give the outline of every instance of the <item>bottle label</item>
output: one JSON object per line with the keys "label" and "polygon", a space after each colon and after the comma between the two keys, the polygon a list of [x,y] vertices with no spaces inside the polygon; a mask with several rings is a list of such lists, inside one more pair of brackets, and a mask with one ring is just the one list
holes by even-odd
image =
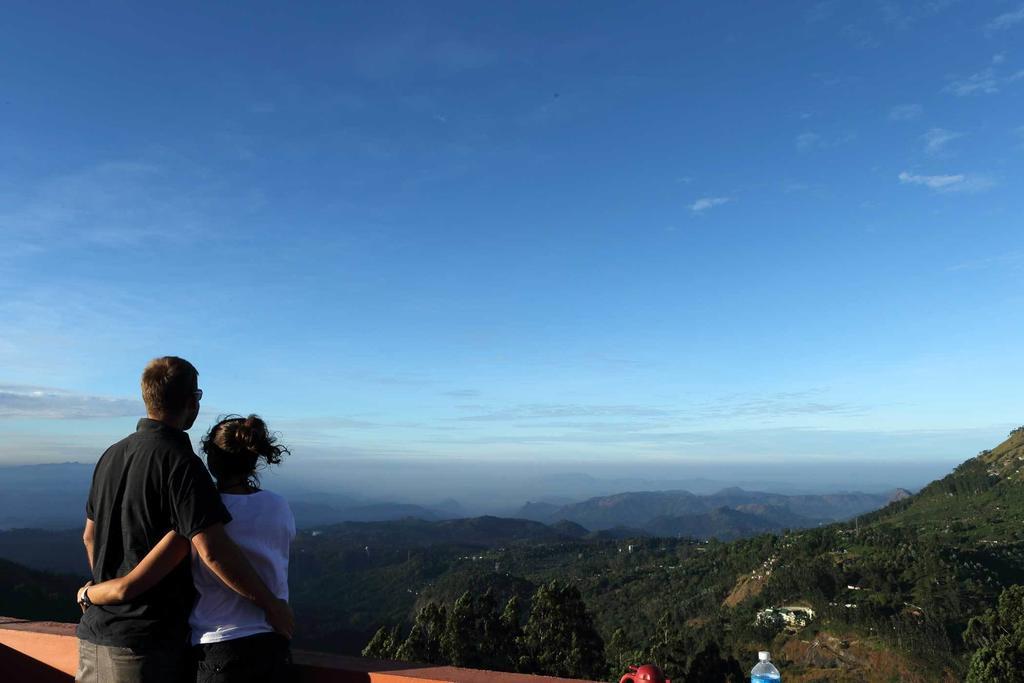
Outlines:
{"label": "bottle label", "polygon": [[778,683],[781,681],[781,677],[779,675],[769,674],[760,674],[758,675],[753,675],[751,678],[751,683]]}

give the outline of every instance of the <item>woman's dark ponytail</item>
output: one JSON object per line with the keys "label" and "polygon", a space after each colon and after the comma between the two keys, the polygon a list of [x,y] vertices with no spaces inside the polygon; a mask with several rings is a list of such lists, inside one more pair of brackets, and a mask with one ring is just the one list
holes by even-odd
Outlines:
{"label": "woman's dark ponytail", "polygon": [[269,431],[264,421],[257,415],[242,416],[230,415],[220,420],[203,438],[201,447],[206,456],[209,469],[219,483],[232,482],[245,477],[254,488],[260,487],[257,471],[269,465],[278,465],[289,451],[284,445],[278,443],[275,435]]}

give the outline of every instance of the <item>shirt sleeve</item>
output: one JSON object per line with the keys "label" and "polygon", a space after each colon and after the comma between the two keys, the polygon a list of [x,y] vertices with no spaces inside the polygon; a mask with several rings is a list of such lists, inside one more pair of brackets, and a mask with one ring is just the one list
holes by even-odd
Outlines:
{"label": "shirt sleeve", "polygon": [[223,503],[206,468],[194,454],[180,459],[172,469],[169,478],[169,497],[173,527],[176,532],[190,539],[196,534],[217,523],[229,523],[232,518]]}
{"label": "shirt sleeve", "polygon": [[95,501],[96,493],[96,479],[98,470],[106,455],[106,451],[96,464],[90,483],[89,491],[86,502],[85,508],[86,518],[95,521],[95,509],[96,505]]}

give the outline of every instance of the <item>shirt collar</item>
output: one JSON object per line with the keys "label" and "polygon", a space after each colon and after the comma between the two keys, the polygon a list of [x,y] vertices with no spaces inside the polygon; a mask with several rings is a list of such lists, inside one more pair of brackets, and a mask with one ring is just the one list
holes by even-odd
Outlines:
{"label": "shirt collar", "polygon": [[191,447],[191,443],[188,434],[184,431],[171,426],[159,421],[148,418],[142,418],[138,420],[136,432],[141,433],[146,433],[159,434],[173,439],[182,440]]}

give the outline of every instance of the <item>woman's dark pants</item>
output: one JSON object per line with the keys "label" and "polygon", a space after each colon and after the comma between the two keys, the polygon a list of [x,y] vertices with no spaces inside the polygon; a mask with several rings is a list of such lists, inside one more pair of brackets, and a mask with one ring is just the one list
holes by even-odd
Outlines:
{"label": "woman's dark pants", "polygon": [[216,643],[195,646],[193,650],[197,661],[196,683],[284,683],[292,680],[290,644],[287,639],[277,633],[262,633],[253,636]]}

